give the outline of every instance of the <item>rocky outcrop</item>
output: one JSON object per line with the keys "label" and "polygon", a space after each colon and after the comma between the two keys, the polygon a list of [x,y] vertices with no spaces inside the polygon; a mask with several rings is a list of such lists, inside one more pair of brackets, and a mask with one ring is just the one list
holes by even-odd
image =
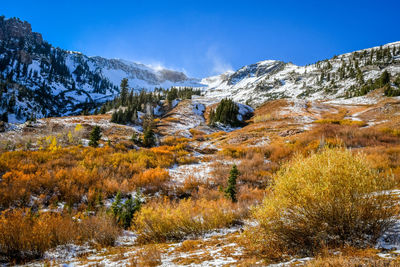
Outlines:
{"label": "rocky outcrop", "polygon": [[8,40],[13,38],[16,39],[22,39],[26,41],[35,43],[42,44],[43,40],[41,33],[32,32],[31,24],[25,21],[21,21],[20,19],[16,18],[5,19],[4,17],[0,17],[0,40]]}

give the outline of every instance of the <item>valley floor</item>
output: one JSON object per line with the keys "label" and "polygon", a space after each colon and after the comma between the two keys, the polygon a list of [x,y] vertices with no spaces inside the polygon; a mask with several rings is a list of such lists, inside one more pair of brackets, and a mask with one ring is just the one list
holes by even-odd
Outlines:
{"label": "valley floor", "polygon": [[[149,149],[147,153],[155,153],[154,166],[150,159],[146,164],[168,171],[166,180],[160,181],[156,189],[149,187],[146,181],[136,185],[142,189],[147,200],[153,201],[164,198],[179,199],[187,196],[199,200],[204,199],[211,200],[218,199],[233,164],[237,165],[241,175],[238,184],[238,204],[241,210],[238,221],[234,220],[226,226],[208,230],[192,236],[188,235],[180,241],[155,242],[148,244],[137,243],[138,234],[133,230],[124,230],[114,246],[101,246],[83,242],[79,245],[73,244],[61,245],[46,251],[42,260],[26,263],[30,266],[55,265],[78,266],[268,266],[300,266],[353,266],[357,263],[366,266],[374,265],[399,266],[397,256],[400,252],[400,221],[380,236],[376,245],[356,252],[338,248],[314,257],[289,257],[283,262],[273,264],[258,256],[248,252],[242,242],[243,231],[258,223],[249,215],[249,207],[259,205],[268,192],[274,176],[282,164],[298,153],[308,155],[326,146],[344,146],[355,152],[364,152],[374,167],[382,173],[390,173],[400,182],[400,98],[374,98],[368,104],[356,98],[352,102],[330,101],[277,100],[269,102],[255,110],[254,115],[245,127],[227,131],[207,126],[207,116],[210,104],[198,99],[181,101],[171,112],[156,121],[161,146]],[[140,134],[142,129],[137,126],[127,126],[110,123],[110,114],[102,115],[42,119],[35,122],[9,126],[8,130],[0,135],[0,143],[4,153],[18,153],[9,151],[25,151],[29,153],[45,150],[63,151],[76,154],[83,153],[79,158],[79,164],[86,166],[92,164],[101,169],[109,164],[106,160],[97,165],[87,156],[97,152],[90,150],[83,152],[88,143],[87,133],[97,124],[102,128],[101,153],[111,153],[110,162],[124,162],[124,153],[136,159],[135,153],[142,151],[129,140],[134,133]],[[117,180],[115,185],[104,176],[104,184],[108,184],[107,189],[103,189],[105,206],[110,207],[115,199],[111,197],[116,191],[131,192],[137,187],[117,177],[118,172],[125,173],[130,167],[126,165],[126,170],[103,171]],[[32,194],[29,201],[43,209],[49,209],[50,199],[42,202],[35,200],[46,197]],[[142,175],[149,167],[138,167],[132,179],[145,179]],[[2,159],[1,172],[6,172],[7,159]],[[59,196],[60,210],[68,203]],[[79,152],[71,152],[66,149],[76,146]],[[61,166],[72,163],[53,162]],[[11,203],[3,199],[2,206]],[[332,262],[332,265],[325,265],[320,262]],[[397,197],[398,191],[391,191]],[[26,165],[35,164],[27,161]],[[52,141],[54,136],[56,144]]]}

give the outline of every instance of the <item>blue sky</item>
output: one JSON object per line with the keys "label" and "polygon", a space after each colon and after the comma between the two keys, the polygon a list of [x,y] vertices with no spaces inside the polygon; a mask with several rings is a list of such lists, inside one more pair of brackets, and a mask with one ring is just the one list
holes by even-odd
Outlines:
{"label": "blue sky", "polygon": [[301,65],[307,64],[343,53],[400,40],[400,1],[320,1],[257,1],[234,0],[226,1],[189,1],[158,0],[136,1],[79,1],[75,0],[65,1],[17,0],[19,1],[2,1],[0,13],[8,17],[18,17],[31,23],[34,31],[41,32],[46,40],[55,46],[70,50],[80,51],[88,55],[98,55],[110,58],[120,58],[182,70],[192,77],[204,77],[267,59],[277,59]]}

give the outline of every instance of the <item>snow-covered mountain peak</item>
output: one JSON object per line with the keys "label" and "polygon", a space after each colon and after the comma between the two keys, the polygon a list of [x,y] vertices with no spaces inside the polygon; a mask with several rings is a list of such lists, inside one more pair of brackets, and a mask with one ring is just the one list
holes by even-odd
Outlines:
{"label": "snow-covered mountain peak", "polygon": [[[281,98],[327,99],[357,96],[369,90],[366,86],[376,80],[386,70],[394,80],[400,72],[400,42],[394,42],[385,45],[344,54],[306,66],[300,66],[276,60],[266,60],[244,66],[232,73],[227,73],[202,79],[202,83],[207,86],[206,96],[217,98],[229,97],[236,101],[259,105],[269,100]],[[396,88],[396,84],[391,84]]]}

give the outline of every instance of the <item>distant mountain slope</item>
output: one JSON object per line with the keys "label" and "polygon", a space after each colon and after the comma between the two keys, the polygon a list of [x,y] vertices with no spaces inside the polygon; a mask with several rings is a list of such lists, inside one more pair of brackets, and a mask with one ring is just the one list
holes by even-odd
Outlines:
{"label": "distant mountain slope", "polygon": [[44,41],[41,34],[32,32],[31,25],[16,18],[6,19],[0,16],[0,115],[4,118],[14,122],[23,121],[33,115],[38,117],[57,116],[79,113],[83,110],[92,108],[98,103],[114,97],[119,91],[118,87],[122,78],[128,78],[130,88],[152,90],[156,87],[185,86],[201,86],[196,79],[191,79],[181,72],[165,69],[156,70],[145,65],[118,59],[107,59],[100,57],[89,57],[80,53],[68,51],[55,47]]}
{"label": "distant mountain slope", "polygon": [[245,66],[235,72],[229,72],[216,76],[205,78],[201,82],[207,86],[206,96],[218,98],[231,97],[236,101],[259,105],[268,100],[283,98],[323,99],[352,97],[362,95],[368,92],[369,84],[374,81],[386,70],[391,75],[391,86],[398,90],[399,85],[396,80],[400,72],[400,42],[386,44],[381,47],[376,47],[345,54],[307,66],[297,66],[291,63],[285,63],[281,61],[271,60],[262,61],[255,64]]}

